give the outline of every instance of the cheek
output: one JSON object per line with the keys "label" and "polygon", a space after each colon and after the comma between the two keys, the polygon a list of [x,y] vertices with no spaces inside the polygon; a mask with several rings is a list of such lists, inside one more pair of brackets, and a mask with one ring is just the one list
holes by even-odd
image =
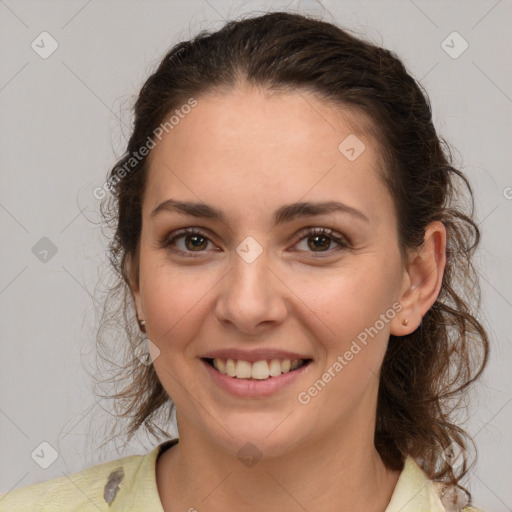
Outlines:
{"label": "cheek", "polygon": [[202,273],[200,277],[191,267],[173,268],[169,265],[160,265],[145,269],[142,277],[144,309],[151,331],[147,333],[159,347],[162,353],[184,347],[194,336],[201,324],[201,318],[205,313],[209,291],[213,291],[217,280],[209,273]]}
{"label": "cheek", "polygon": [[[393,284],[394,278],[382,268],[383,262],[371,257],[366,264],[341,269],[337,278],[331,273],[322,276],[316,275],[314,280],[304,280],[293,289],[302,304],[300,318],[308,323],[307,328],[321,343],[326,352],[328,364],[332,364],[339,355],[343,355],[351,346],[356,339],[361,349],[353,360],[357,359],[360,363],[370,365],[373,369],[379,363],[385,352],[391,321],[395,314],[392,306],[394,290]],[[382,321],[380,315],[389,315]],[[358,350],[356,345],[354,351]]]}

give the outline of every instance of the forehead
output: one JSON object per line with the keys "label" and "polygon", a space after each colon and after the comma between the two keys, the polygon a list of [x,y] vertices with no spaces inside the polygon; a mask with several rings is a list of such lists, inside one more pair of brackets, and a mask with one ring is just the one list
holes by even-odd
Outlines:
{"label": "forehead", "polygon": [[343,200],[371,211],[374,202],[391,201],[379,174],[380,159],[376,142],[362,127],[368,124],[368,119],[359,113],[338,107],[309,92],[301,90],[273,94],[257,88],[239,88],[234,90],[208,94],[197,98],[197,105],[164,135],[150,154],[148,180],[144,205],[144,215],[148,215],[160,202],[170,197],[206,202],[228,209],[231,204],[252,204],[256,210],[300,200]]}

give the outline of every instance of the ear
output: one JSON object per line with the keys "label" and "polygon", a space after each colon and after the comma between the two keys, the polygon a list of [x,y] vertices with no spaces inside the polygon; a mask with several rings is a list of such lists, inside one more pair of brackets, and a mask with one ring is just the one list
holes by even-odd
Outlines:
{"label": "ear", "polygon": [[[421,323],[423,317],[436,300],[441,289],[444,271],[446,264],[446,230],[444,224],[438,220],[429,224],[425,230],[424,241],[422,245],[409,253],[409,259],[404,270],[403,285],[398,299],[403,308],[392,320],[390,333],[396,336],[403,336],[416,330]],[[402,325],[404,320],[408,325]]]}
{"label": "ear", "polygon": [[139,321],[145,319],[145,315],[143,310],[140,291],[139,276],[138,259],[137,257],[133,258],[131,256],[127,256],[126,263],[126,273],[128,277],[128,285],[135,307],[137,317]]}

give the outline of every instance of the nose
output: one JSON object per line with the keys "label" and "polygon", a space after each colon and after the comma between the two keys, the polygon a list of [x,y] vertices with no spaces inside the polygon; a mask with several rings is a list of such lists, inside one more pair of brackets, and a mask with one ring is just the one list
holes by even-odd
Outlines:
{"label": "nose", "polygon": [[233,256],[233,263],[225,278],[221,281],[219,295],[216,305],[216,317],[222,323],[248,335],[257,335],[266,329],[277,326],[283,322],[287,315],[289,301],[287,300],[289,289],[270,266],[265,250],[261,255],[254,261],[250,263],[246,261],[236,253]]}

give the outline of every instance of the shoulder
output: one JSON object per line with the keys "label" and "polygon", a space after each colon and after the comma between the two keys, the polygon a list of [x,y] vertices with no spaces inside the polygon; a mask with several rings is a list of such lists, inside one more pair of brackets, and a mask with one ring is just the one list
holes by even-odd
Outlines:
{"label": "shoulder", "polygon": [[59,512],[86,512],[111,511],[113,507],[108,504],[113,501],[118,491],[125,490],[124,494],[132,492],[133,484],[139,485],[140,480],[146,478],[150,481],[154,473],[154,464],[159,447],[145,455],[132,455],[93,466],[78,472],[13,490],[0,496],[0,512]]}

